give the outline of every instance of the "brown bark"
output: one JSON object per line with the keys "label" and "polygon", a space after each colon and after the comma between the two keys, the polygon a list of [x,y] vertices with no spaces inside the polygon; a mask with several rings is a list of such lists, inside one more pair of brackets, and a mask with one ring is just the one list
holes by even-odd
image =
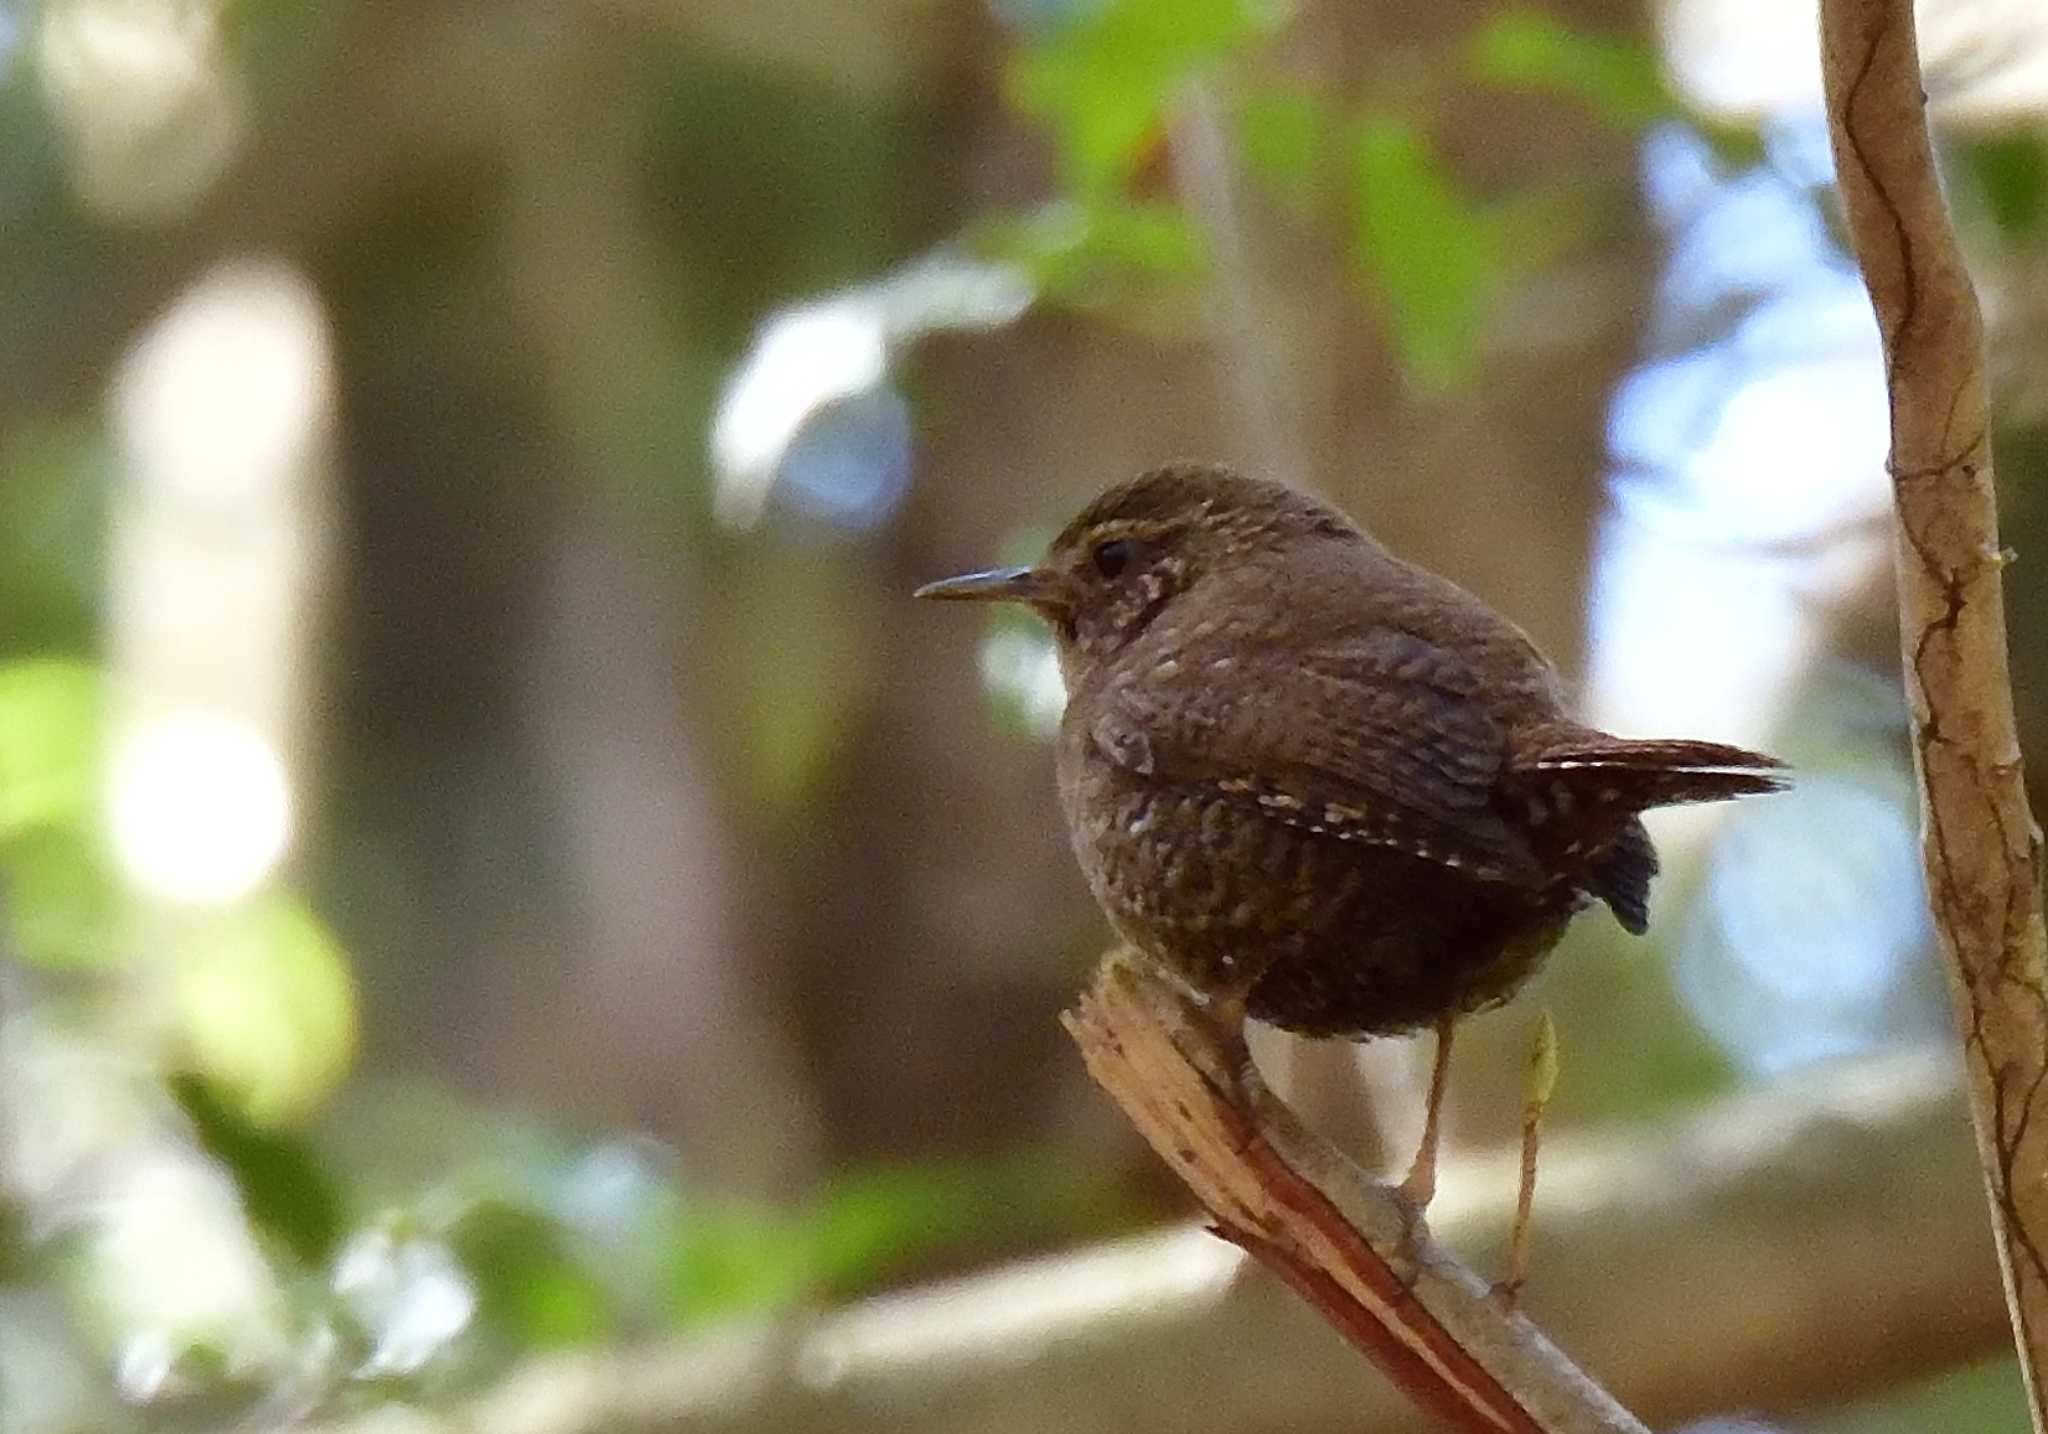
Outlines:
{"label": "brown bark", "polygon": [[2011,1314],[2037,1431],[2048,1430],[2043,1377],[2048,1368],[2048,1007],[2039,888],[2040,836],[2026,803],[2009,676],[1981,317],[1945,208],[1932,159],[1911,0],[1825,0],[1821,7],[1823,66],[1839,186],[1882,336],[1892,419],[1890,464],[1897,516],[1895,552],[1905,677],[1922,799],[1923,853],[1930,896],[1966,1053],[1970,1094]]}

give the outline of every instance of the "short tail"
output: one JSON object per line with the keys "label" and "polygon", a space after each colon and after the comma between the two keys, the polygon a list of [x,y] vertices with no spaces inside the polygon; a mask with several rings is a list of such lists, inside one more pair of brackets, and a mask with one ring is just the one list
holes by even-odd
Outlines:
{"label": "short tail", "polygon": [[1772,757],[1725,744],[1688,740],[1634,740],[1589,733],[1542,749],[1514,764],[1517,774],[1529,778],[1553,778],[1602,805],[1618,805],[1640,810],[1656,806],[1721,800],[1782,790],[1790,780],[1784,764]]}
{"label": "short tail", "polygon": [[1600,852],[1593,862],[1585,888],[1608,904],[1620,924],[1633,934],[1642,935],[1648,928],[1650,883],[1659,871],[1660,862],[1641,820],[1631,818],[1611,845]]}
{"label": "short tail", "polygon": [[1722,800],[1780,790],[1788,784],[1788,773],[1778,759],[1724,744],[1687,740],[1630,740],[1582,728],[1567,728],[1516,760],[1507,776],[1510,791],[1526,804],[1527,821],[1535,842],[1568,867],[1582,861],[1576,880],[1582,889],[1605,901],[1625,928],[1640,935],[1647,927],[1649,886],[1658,869],[1657,855],[1637,814],[1650,807]]}

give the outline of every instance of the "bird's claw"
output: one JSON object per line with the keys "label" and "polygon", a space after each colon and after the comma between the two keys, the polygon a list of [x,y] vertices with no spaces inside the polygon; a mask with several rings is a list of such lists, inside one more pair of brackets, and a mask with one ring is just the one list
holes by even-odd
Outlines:
{"label": "bird's claw", "polygon": [[1389,1194],[1400,1209],[1403,1226],[1400,1238],[1388,1259],[1389,1266],[1406,1291],[1412,1293],[1422,1268],[1427,1261],[1427,1250],[1431,1237],[1427,1216],[1427,1198],[1418,1199],[1405,1180],[1400,1184],[1387,1187]]}

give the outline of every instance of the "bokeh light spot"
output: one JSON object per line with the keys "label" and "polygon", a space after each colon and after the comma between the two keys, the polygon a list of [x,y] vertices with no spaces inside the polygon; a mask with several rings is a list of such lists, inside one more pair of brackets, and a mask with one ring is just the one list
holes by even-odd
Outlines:
{"label": "bokeh light spot", "polygon": [[221,714],[187,708],[137,722],[117,741],[112,761],[110,807],[112,841],[121,870],[140,890],[163,899],[199,905],[225,905],[250,893],[274,870],[287,848],[291,832],[291,792],[282,756],[251,726]]}
{"label": "bokeh light spot", "polygon": [[1675,956],[1674,973],[1680,997],[1709,1033],[1746,1069],[1767,1074],[1897,1041],[1920,1010],[1908,977],[1920,967],[1915,958],[1930,939],[1910,805],[1906,798],[1850,779],[1808,773],[1791,792],[1741,810],[1726,823],[1711,853],[1699,905]]}

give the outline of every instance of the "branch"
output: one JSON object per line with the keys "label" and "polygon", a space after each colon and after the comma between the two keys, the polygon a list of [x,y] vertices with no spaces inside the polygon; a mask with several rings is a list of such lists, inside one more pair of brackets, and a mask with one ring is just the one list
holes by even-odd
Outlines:
{"label": "branch", "polygon": [[[1980,1222],[1966,1217],[1978,1179],[1952,1060],[1923,1050],[1842,1066],[1714,1105],[1692,1117],[1596,1139],[1564,1135],[1546,1146],[1535,1275],[1524,1298],[1552,1330],[1660,1428],[1726,1409],[1733,1398],[1761,1416],[1839,1402],[1995,1352],[2007,1335],[1991,1249]],[[491,1389],[446,1409],[386,1407],[320,1426],[322,1434],[935,1434],[971,1428],[981,1434],[1280,1433],[1308,1428],[1423,1434],[1436,1427],[1345,1349],[1276,1281],[1251,1276],[1243,1254],[1185,1225],[876,1298],[811,1318],[771,1321],[638,1348],[567,1352],[526,1362]],[[1448,1244],[1482,1253],[1504,1245],[1516,1175],[1512,1153],[1446,1163],[1431,1226]]]}
{"label": "branch", "polygon": [[2010,1311],[2038,1434],[2048,1434],[2043,1375],[2048,1372],[2048,982],[2039,891],[2040,835],[2027,808],[2008,668],[1981,316],[1944,207],[1931,154],[1911,0],[1825,0],[1821,7],[1823,66],[1832,141],[1852,242],[1869,288],[1883,342],[1892,422],[1890,463],[1898,521],[1896,556],[1905,680],[1922,801],[1923,849],[1931,906],[1948,966],[1953,1004],[1964,1041],[1972,1107]]}
{"label": "branch", "polygon": [[1578,1370],[1531,1325],[1422,1231],[1393,1191],[1366,1176],[1306,1128],[1262,1084],[1240,1045],[1220,1040],[1213,1025],[1162,979],[1112,958],[1066,1022],[1093,1074],[1216,1219],[1218,1234],[1259,1258],[1421,1406],[1457,1429],[1543,1434],[1644,1434],[1642,1426]]}

